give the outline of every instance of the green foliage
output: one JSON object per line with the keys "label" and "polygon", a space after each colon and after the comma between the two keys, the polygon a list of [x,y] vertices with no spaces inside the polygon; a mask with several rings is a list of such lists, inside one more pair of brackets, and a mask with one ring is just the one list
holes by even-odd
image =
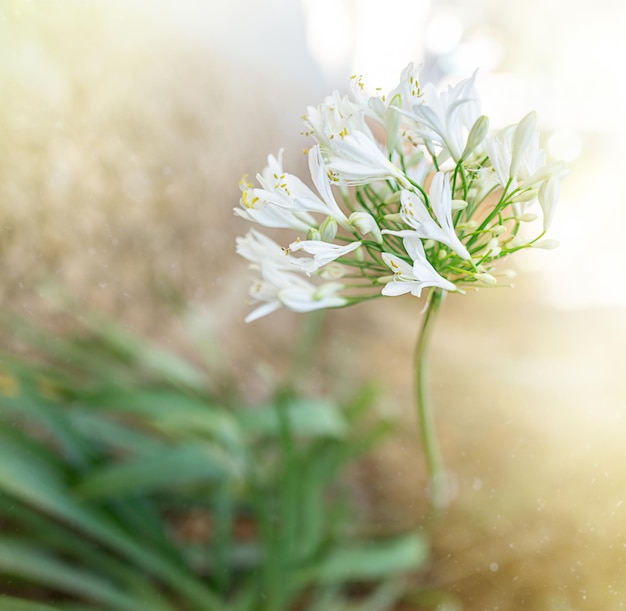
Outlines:
{"label": "green foliage", "polygon": [[[0,574],[0,609],[100,609],[126,611],[221,610],[245,611],[297,609],[390,609],[408,588],[405,576],[424,566],[428,555],[424,540],[413,533],[387,542],[369,540],[360,514],[342,484],[341,469],[372,448],[388,431],[387,423],[364,424],[374,393],[368,388],[343,403],[302,396],[292,388],[277,389],[273,401],[246,407],[234,394],[212,392],[206,369],[158,349],[107,322],[64,339],[12,320],[12,330],[28,348],[25,355],[3,354],[0,360]],[[358,584],[360,596],[351,595]]]}

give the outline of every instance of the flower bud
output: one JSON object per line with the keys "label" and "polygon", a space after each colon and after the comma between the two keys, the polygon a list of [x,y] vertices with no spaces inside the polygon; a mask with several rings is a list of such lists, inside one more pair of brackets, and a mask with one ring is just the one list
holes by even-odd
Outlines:
{"label": "flower bud", "polygon": [[490,274],[488,274],[484,272],[480,272],[476,274],[474,274],[474,278],[483,282],[486,284],[494,284],[498,281]]}
{"label": "flower bud", "polygon": [[537,219],[538,218],[536,214],[532,213],[525,213],[517,217],[517,221],[518,220],[522,222],[531,222]]}
{"label": "flower bud", "polygon": [[386,205],[397,203],[401,201],[401,191],[396,191],[386,198],[383,202]]}
{"label": "flower bud", "polygon": [[560,188],[560,184],[558,179],[555,175],[551,175],[542,183],[538,194],[538,198],[543,211],[543,225],[545,232],[549,227],[553,218],[559,196]]}
{"label": "flower bud", "polygon": [[513,198],[512,198],[514,202],[528,202],[534,200],[537,196],[536,189],[528,188],[522,191],[515,194]]}
{"label": "flower bud", "polygon": [[523,156],[530,143],[532,137],[536,126],[536,114],[533,110],[525,116],[518,124],[513,135],[512,149],[512,156],[509,174],[512,178],[516,175]]}
{"label": "flower bud", "polygon": [[372,215],[363,211],[352,212],[349,218],[349,224],[357,229],[361,234],[365,235],[371,233],[374,240],[381,244],[383,240],[382,235],[379,227]]}
{"label": "flower bud", "polygon": [[387,135],[387,142],[388,150],[391,151],[395,150],[398,146],[398,137],[401,114],[395,110],[402,107],[402,99],[400,94],[396,94],[389,103],[389,110],[384,115],[385,130]]}
{"label": "flower bud", "polygon": [[557,248],[559,245],[559,241],[554,239],[546,239],[530,244],[531,247],[549,250]]}
{"label": "flower bud", "polygon": [[492,238],[489,242],[487,246],[487,254],[493,257],[498,256],[501,252],[502,248],[500,246],[497,238]]}
{"label": "flower bud", "polygon": [[489,118],[482,114],[476,121],[470,130],[465,148],[462,153],[460,160],[467,158],[482,142],[487,134],[489,127]]}
{"label": "flower bud", "polygon": [[461,210],[465,209],[468,205],[468,202],[464,200],[460,200],[454,199],[451,202],[451,208],[453,211],[457,210]]}
{"label": "flower bud", "polygon": [[515,249],[523,247],[528,245],[527,241],[525,240],[520,236],[516,236],[507,241],[506,244],[507,249]]}
{"label": "flower bud", "polygon": [[314,228],[309,228],[307,231],[307,240],[311,240],[320,241],[321,239],[320,231],[318,229]]}
{"label": "flower bud", "polygon": [[336,236],[337,232],[337,222],[334,218],[329,216],[325,220],[320,226],[319,231],[320,239],[325,242],[332,242]]}
{"label": "flower bud", "polygon": [[496,284],[497,280],[496,279],[493,275],[487,273],[481,272],[482,273],[478,273],[474,274],[474,277],[478,280],[485,283],[485,284],[489,284],[491,285]]}

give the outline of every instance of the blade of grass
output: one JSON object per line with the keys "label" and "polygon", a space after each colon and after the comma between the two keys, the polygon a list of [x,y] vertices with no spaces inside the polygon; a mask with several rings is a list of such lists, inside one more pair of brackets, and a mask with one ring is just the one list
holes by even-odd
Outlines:
{"label": "blade of grass", "polygon": [[3,611],[60,611],[59,607],[53,607],[48,605],[25,599],[17,598],[1,594],[0,595],[0,608]]}
{"label": "blade of grass", "polygon": [[119,611],[136,611],[145,607],[141,601],[123,594],[116,585],[109,582],[88,571],[64,562],[34,546],[4,537],[0,541],[0,570],[3,574],[49,586],[57,590],[104,604]]}
{"label": "blade of grass", "polygon": [[152,601],[155,610],[173,611],[161,595],[141,573],[104,549],[83,538],[76,536],[76,532],[14,500],[0,494],[0,515],[5,523],[4,530],[10,527],[14,539],[18,539],[24,532],[24,538],[31,542],[35,542],[49,553],[58,553],[67,559],[74,559],[81,567],[96,570],[98,574],[110,576],[128,589],[128,593],[147,601]]}
{"label": "blade of grass", "polygon": [[[325,437],[342,438],[346,436],[348,430],[345,420],[337,406],[327,399],[312,399],[292,396],[285,399],[283,408],[289,421],[289,425],[294,435],[305,437]],[[269,404],[264,406],[239,412],[236,415],[244,431],[250,434],[279,437],[281,433],[281,422],[276,410],[275,404]]]}
{"label": "blade of grass", "polygon": [[412,533],[389,541],[369,543],[358,543],[335,549],[323,562],[319,569],[319,579],[324,582],[338,582],[376,580],[422,568],[428,560],[429,555],[427,543],[420,535]]}
{"label": "blade of grass", "polygon": [[164,447],[157,453],[137,457],[118,464],[109,465],[92,473],[74,488],[75,492],[86,498],[121,497],[129,495],[176,488],[189,484],[222,482],[236,477],[238,469],[226,454],[206,444],[187,444],[176,447]]}
{"label": "blade of grass", "polygon": [[54,466],[29,452],[28,443],[18,443],[18,436],[0,435],[0,489],[28,504],[78,529],[120,553],[161,578],[166,583],[203,608],[209,610],[221,608],[219,600],[205,585],[200,583],[190,572],[182,571],[161,554],[134,539],[124,532],[103,513],[95,507],[75,503],[70,491],[64,483],[58,465]]}

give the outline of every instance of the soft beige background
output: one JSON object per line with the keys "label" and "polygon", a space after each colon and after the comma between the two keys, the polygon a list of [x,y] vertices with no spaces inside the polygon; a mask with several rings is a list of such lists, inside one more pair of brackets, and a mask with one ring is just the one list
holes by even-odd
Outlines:
{"label": "soft beige background", "polygon": [[[232,216],[241,175],[261,170],[266,156],[285,146],[288,170],[302,170],[299,115],[334,87],[345,88],[352,72],[364,73],[372,85],[390,86],[408,60],[423,62],[425,75],[445,80],[468,76],[477,66],[485,110],[498,126],[519,120],[528,110],[537,109],[548,149],[572,164],[552,234],[562,242],[558,251],[522,253],[518,258],[516,287],[449,297],[435,335],[431,373],[446,461],[458,492],[450,515],[434,534],[435,559],[428,580],[456,594],[466,609],[623,610],[626,600],[626,378],[625,374],[626,306],[623,181],[626,92],[623,82],[626,10],[617,0],[572,5],[558,0],[510,4],[486,0],[470,3],[267,0],[97,2],[0,0],[0,293],[4,305],[44,323],[50,320],[55,296],[71,294],[85,308],[100,307],[134,331],[186,352],[185,328],[192,326],[197,337],[217,337],[245,394],[254,399],[268,390],[257,364],[264,359],[278,378],[286,371],[302,317],[285,312],[245,326],[247,270],[234,254],[233,239],[247,228]],[[405,529],[424,512],[422,457],[415,441],[411,408],[410,360],[422,303],[410,297],[377,301],[329,314],[306,387],[340,392],[375,377],[382,388],[379,411],[400,421],[402,431],[357,477],[359,492],[379,532]]]}

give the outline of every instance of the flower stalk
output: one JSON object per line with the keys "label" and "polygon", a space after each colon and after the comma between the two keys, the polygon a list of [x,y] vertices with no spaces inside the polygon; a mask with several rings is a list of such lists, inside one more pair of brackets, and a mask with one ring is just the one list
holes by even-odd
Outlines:
{"label": "flower stalk", "polygon": [[450,502],[450,495],[447,478],[444,467],[436,429],[433,407],[431,402],[428,384],[428,371],[429,347],[436,321],[445,298],[446,292],[436,288],[430,291],[427,306],[422,321],[414,353],[415,391],[415,404],[423,449],[425,457],[429,481],[428,487],[431,503],[432,516],[437,517],[446,511]]}

